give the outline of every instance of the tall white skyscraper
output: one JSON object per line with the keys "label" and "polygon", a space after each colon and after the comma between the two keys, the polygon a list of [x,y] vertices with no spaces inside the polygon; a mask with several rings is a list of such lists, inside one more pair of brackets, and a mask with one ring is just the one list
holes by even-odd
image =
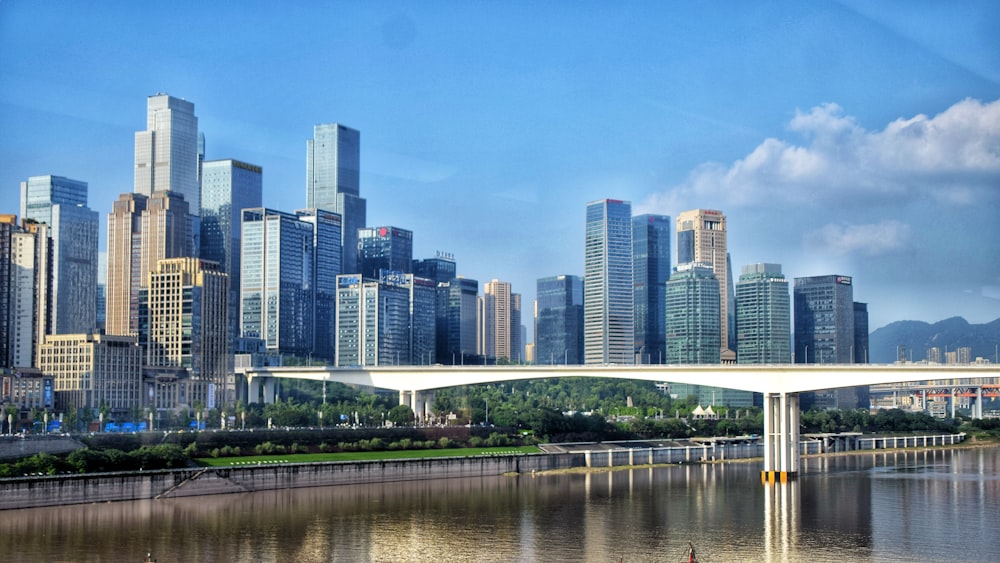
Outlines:
{"label": "tall white skyscraper", "polygon": [[199,172],[199,146],[198,121],[194,113],[194,103],[164,94],[158,94],[147,98],[147,130],[135,132],[135,151],[134,192],[148,196],[158,191],[173,191],[182,195],[189,206],[191,216],[199,216],[201,207]]}
{"label": "tall white skyscraper", "polygon": [[609,199],[588,202],[586,210],[585,265],[584,288],[584,360],[586,364],[600,364],[611,363],[634,364],[634,313],[631,202]]}
{"label": "tall white skyscraper", "polygon": [[314,138],[307,141],[307,208],[330,211],[341,215],[343,221],[342,238],[342,265],[340,271],[344,273],[355,273],[357,266],[357,230],[366,226],[366,200],[360,197],[360,132],[337,123],[314,125]]}

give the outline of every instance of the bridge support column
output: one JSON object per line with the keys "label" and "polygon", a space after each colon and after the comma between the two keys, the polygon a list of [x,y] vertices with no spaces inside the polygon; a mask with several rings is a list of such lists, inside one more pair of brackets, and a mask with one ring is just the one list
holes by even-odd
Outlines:
{"label": "bridge support column", "polygon": [[260,378],[255,376],[247,379],[247,404],[259,402],[261,389],[260,382]]}
{"label": "bridge support column", "polygon": [[271,377],[266,377],[264,380],[264,404],[273,404],[275,400],[276,390],[276,382],[275,378]]}
{"label": "bridge support column", "polygon": [[797,477],[799,462],[799,430],[800,422],[799,395],[795,393],[764,393],[764,468],[761,475],[763,483],[787,482]]}
{"label": "bridge support column", "polygon": [[983,419],[982,408],[982,403],[983,399],[982,392],[982,385],[976,387],[976,397],[975,406],[972,411],[973,418]]}

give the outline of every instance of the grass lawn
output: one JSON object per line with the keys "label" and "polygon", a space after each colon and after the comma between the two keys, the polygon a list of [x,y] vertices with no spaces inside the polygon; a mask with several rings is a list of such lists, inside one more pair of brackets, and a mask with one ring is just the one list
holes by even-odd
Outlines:
{"label": "grass lawn", "polygon": [[196,458],[195,462],[203,466],[220,467],[282,463],[307,463],[337,461],[379,460],[413,458],[477,456],[487,455],[540,453],[540,448],[533,446],[509,447],[425,449],[421,450],[398,450],[363,452],[350,452],[303,454],[282,454],[243,456],[212,458]]}

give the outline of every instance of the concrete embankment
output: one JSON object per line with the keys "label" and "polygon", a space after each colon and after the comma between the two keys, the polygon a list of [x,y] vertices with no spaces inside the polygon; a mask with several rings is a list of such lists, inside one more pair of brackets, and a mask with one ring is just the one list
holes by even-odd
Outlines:
{"label": "concrete embankment", "polygon": [[17,459],[31,456],[39,453],[58,454],[67,453],[85,447],[81,442],[68,436],[58,435],[39,435],[28,438],[17,436],[0,436],[0,460]]}
{"label": "concrete embankment", "polygon": [[[602,468],[744,459],[763,456],[763,444],[718,441],[695,446],[667,447],[586,449],[562,453],[496,455],[345,462],[245,465],[240,466],[114,473],[29,477],[0,479],[0,510],[48,506],[134,500],[157,499],[295,488],[454,478],[495,476],[511,473],[526,473],[577,468]],[[961,443],[964,434],[893,439],[880,438],[872,443],[872,449],[950,445]],[[835,442],[805,441],[801,443],[802,454],[842,451]]]}

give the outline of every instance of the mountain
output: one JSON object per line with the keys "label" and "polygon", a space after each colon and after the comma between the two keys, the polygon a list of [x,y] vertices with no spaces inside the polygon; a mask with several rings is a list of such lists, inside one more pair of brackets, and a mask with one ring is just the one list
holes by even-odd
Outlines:
{"label": "mountain", "polygon": [[1000,319],[984,324],[973,325],[961,317],[954,317],[931,324],[920,321],[897,321],[869,333],[870,363],[891,363],[897,360],[897,350],[901,350],[905,346],[906,360],[919,361],[926,359],[926,353],[929,348],[938,347],[942,352],[955,350],[960,347],[972,347],[972,359],[979,357],[987,358],[993,362],[998,362],[997,353],[1000,342]]}

